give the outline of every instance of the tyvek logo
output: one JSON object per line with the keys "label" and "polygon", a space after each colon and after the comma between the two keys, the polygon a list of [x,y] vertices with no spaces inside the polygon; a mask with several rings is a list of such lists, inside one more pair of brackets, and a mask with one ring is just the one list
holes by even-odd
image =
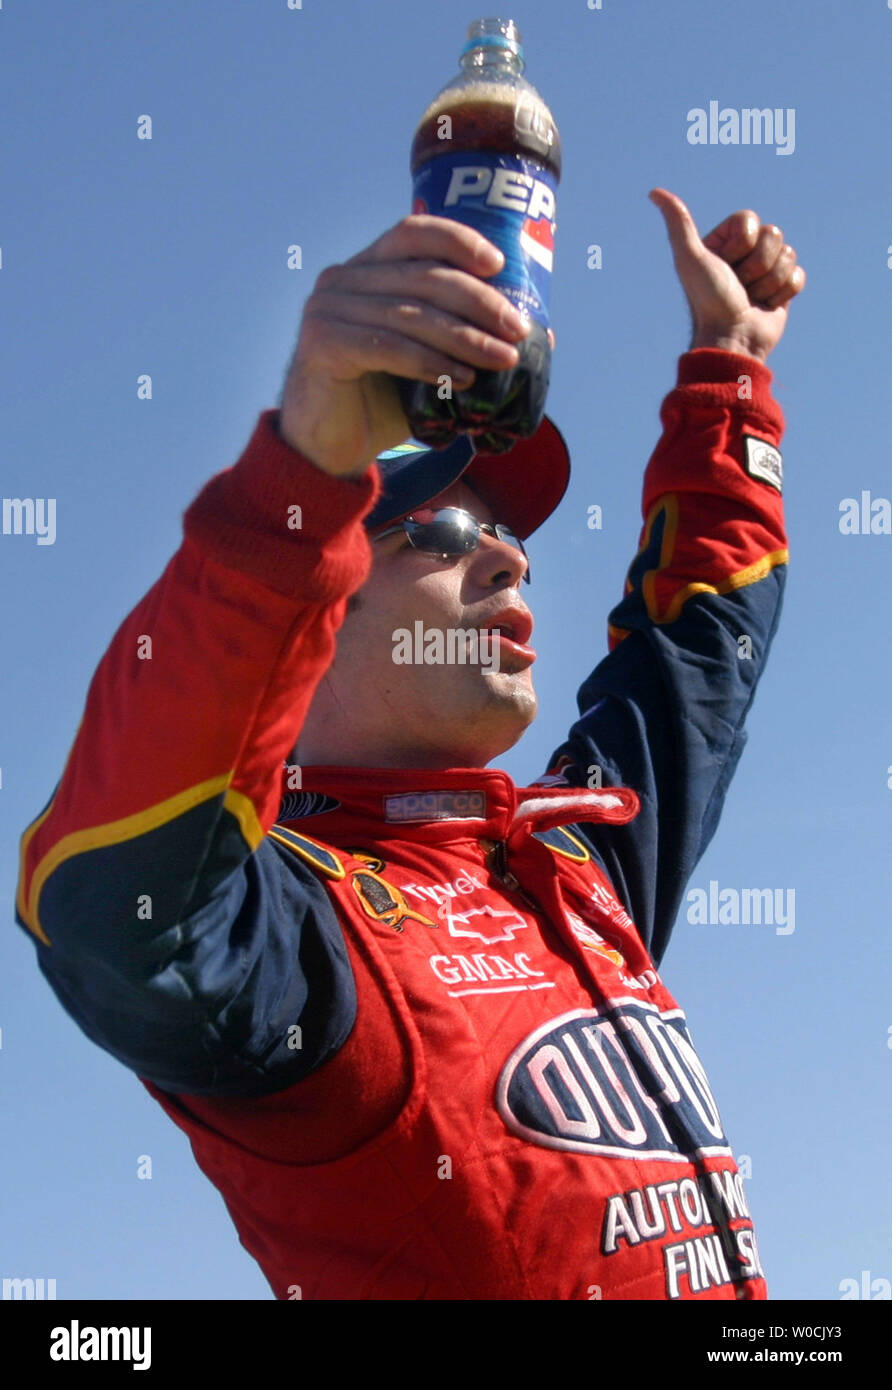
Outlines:
{"label": "tyvek logo", "polygon": [[[487,904],[461,912],[452,912],[450,902],[444,902],[438,910],[438,917],[445,921],[450,935],[457,938],[470,938],[488,944],[512,940],[516,931],[527,928],[528,924],[518,912],[512,909],[498,910]],[[472,919],[477,919],[477,926],[470,926]]]}

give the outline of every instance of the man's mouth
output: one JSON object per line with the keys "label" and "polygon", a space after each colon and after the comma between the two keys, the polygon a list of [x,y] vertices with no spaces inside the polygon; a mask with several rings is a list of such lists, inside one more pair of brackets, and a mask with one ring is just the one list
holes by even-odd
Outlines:
{"label": "man's mouth", "polygon": [[491,634],[490,641],[499,641],[501,653],[521,659],[525,664],[531,664],[537,658],[534,649],[528,645],[533,625],[531,617],[526,613],[511,611],[480,626],[479,632]]}
{"label": "man's mouth", "polygon": [[505,607],[480,626],[479,631],[497,631],[504,637],[522,646],[528,644],[533,628],[533,620],[531,614],[524,607]]}

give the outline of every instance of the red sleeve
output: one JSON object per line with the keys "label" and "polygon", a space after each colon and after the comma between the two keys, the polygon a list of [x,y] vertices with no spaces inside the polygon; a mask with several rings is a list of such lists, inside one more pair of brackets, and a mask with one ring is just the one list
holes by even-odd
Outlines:
{"label": "red sleeve", "polygon": [[[154,891],[154,911],[177,923],[260,843],[280,809],[282,766],[294,745],[317,685],[330,663],[349,595],[363,585],[372,554],[362,521],[377,499],[381,481],[374,465],[359,479],[333,479],[291,448],[277,433],[278,411],[264,411],[238,463],[213,477],[185,513],[183,542],[157,582],[122,623],[92,678],[81,723],[59,784],[49,805],[23,836],[17,911],[26,925],[43,943],[78,929],[60,901],[76,891],[77,869],[102,863],[104,883],[118,889],[118,906],[109,892],[107,930],[132,926],[137,896]],[[54,925],[43,922],[42,907],[55,884]]]}
{"label": "red sleeve", "polygon": [[[788,559],[778,447],[786,424],[781,409],[771,394],[772,371],[758,360],[710,348],[693,350],[680,358],[677,385],[664,401],[661,412],[662,436],[645,472],[643,492],[644,527],[639,541],[640,553],[649,551],[658,518],[663,532],[656,565],[641,577],[641,589],[651,621],[662,624],[676,619],[687,600],[697,593],[726,593],[754,582]],[[624,635],[623,629],[610,628],[611,646]],[[626,585],[627,595],[634,587],[631,578]]]}

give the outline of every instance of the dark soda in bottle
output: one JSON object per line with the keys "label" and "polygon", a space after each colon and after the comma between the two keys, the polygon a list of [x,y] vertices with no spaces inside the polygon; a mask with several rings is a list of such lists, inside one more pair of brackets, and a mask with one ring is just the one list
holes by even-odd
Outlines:
{"label": "dark soda in bottle", "polygon": [[506,265],[486,282],[499,289],[533,325],[527,336],[516,344],[520,357],[515,367],[499,371],[475,368],[475,381],[465,390],[397,377],[400,396],[414,439],[440,449],[463,433],[472,435],[478,453],[502,453],[536,432],[544,412],[550,373],[551,350],[547,337],[557,187],[561,171],[561,145],[554,119],[538,92],[522,77],[524,63],[520,32],[511,20],[484,19],[473,22],[460,58],[461,71],[434,99],[421,118],[412,144],[413,212],[445,216],[471,225],[503,251]]}

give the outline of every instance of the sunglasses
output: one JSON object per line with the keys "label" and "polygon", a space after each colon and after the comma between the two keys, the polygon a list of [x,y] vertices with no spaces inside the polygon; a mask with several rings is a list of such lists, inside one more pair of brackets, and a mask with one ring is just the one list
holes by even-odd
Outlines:
{"label": "sunglasses", "polygon": [[413,548],[428,554],[435,554],[444,560],[470,553],[478,547],[481,531],[494,537],[519,550],[528,563],[523,578],[525,582],[530,583],[529,561],[522,543],[507,526],[500,524],[492,525],[480,522],[468,511],[453,506],[435,510],[428,508],[416,509],[415,513],[374,536],[375,541],[403,530]]}

